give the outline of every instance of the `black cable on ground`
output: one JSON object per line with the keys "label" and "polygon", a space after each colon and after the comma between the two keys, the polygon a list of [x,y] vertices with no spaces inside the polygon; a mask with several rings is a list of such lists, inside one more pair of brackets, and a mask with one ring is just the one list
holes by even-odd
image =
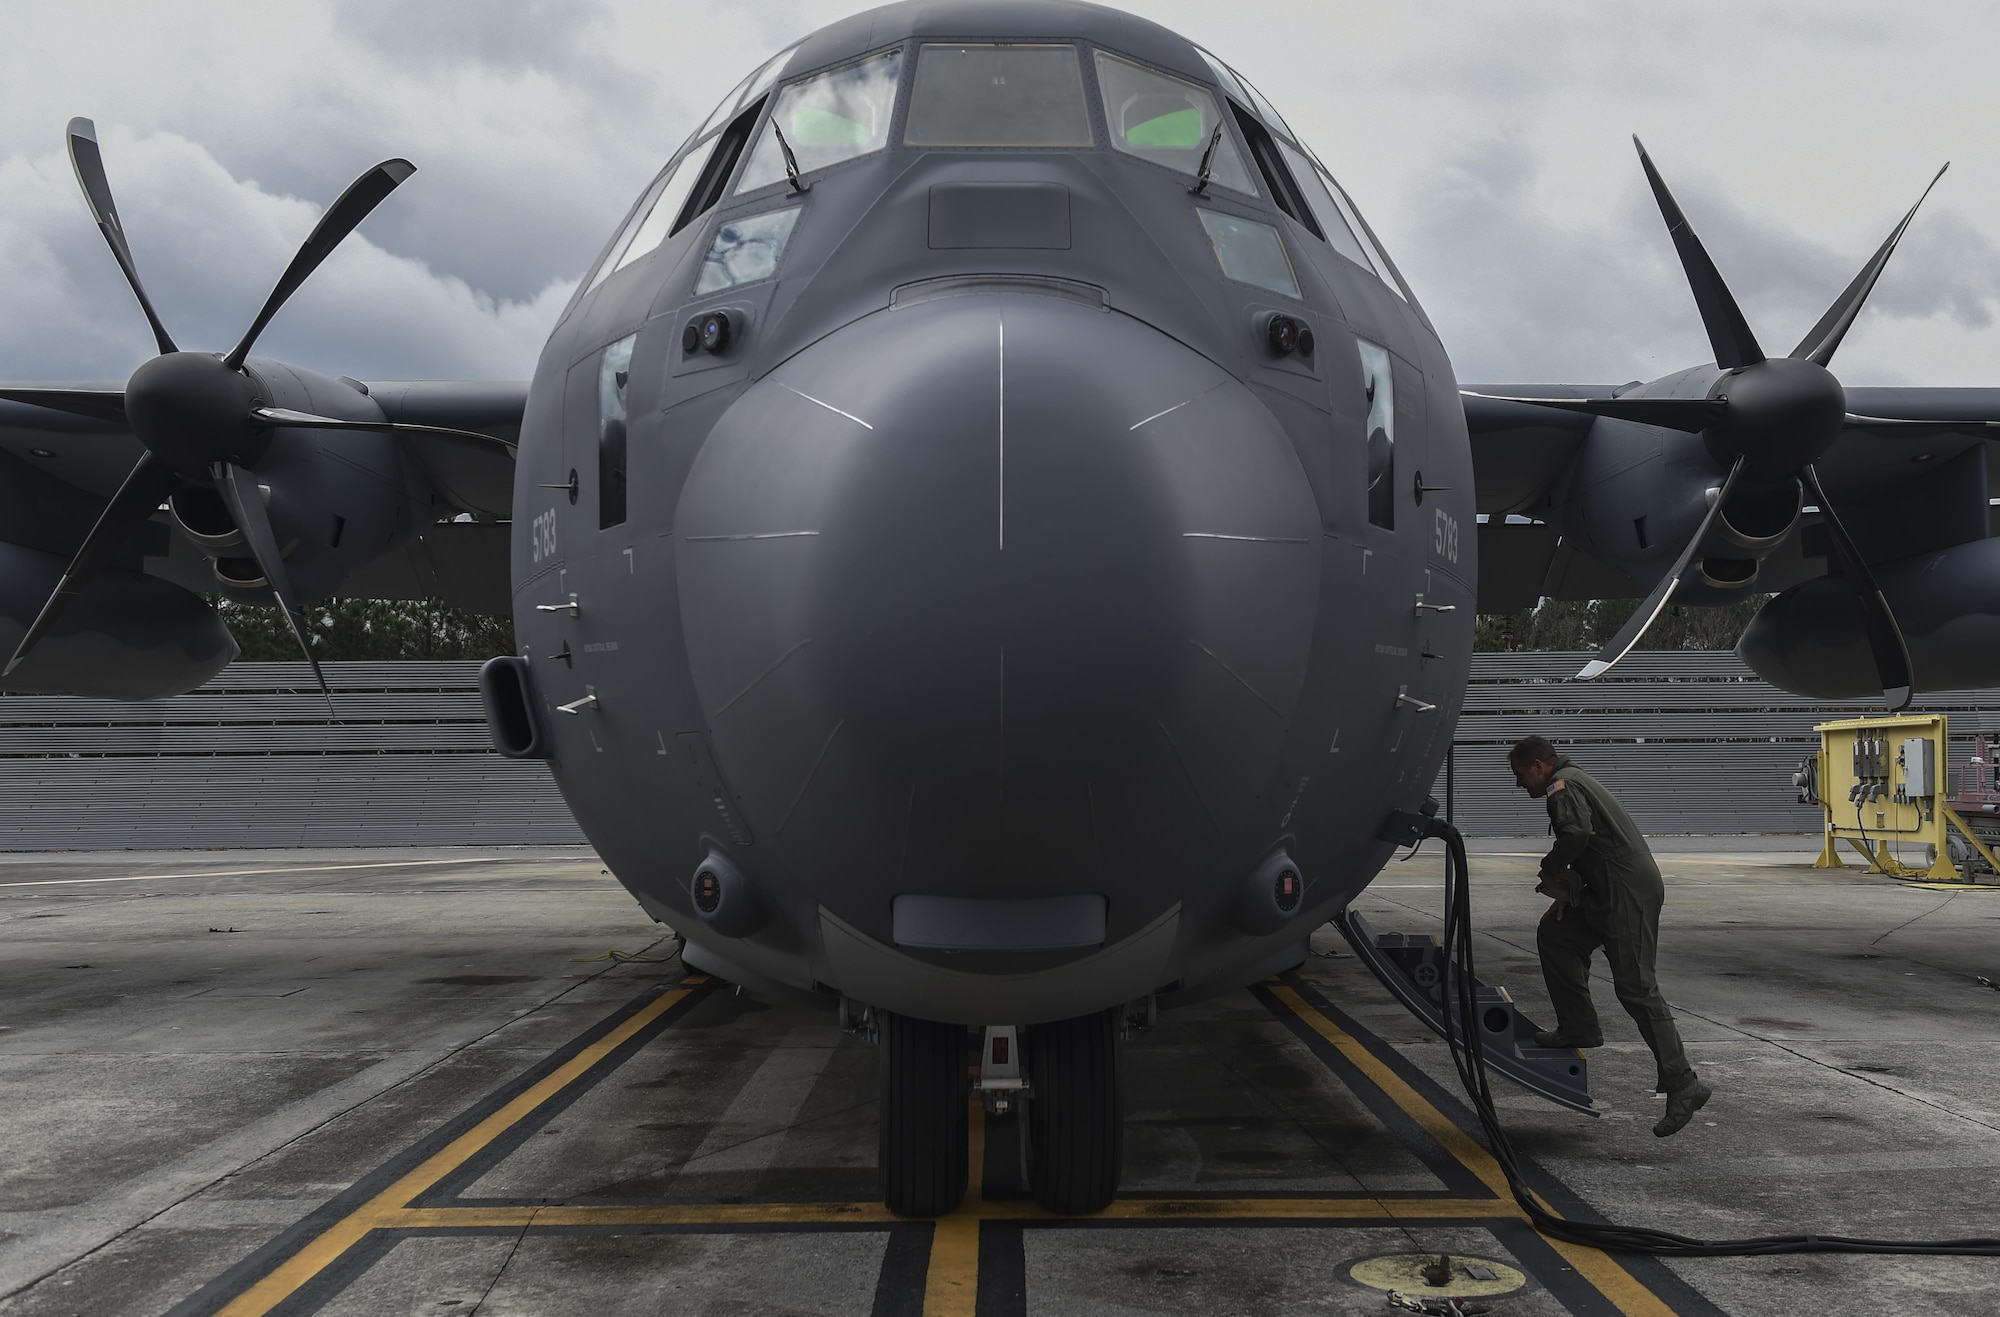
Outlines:
{"label": "black cable on ground", "polygon": [[1544,1235],[1604,1250],[1687,1257],[1748,1256],[1814,1252],[1926,1255],[2000,1256],[2000,1238],[1984,1237],[1935,1241],[1883,1240],[1817,1234],[1777,1235],[1731,1240],[1705,1240],[1654,1229],[1566,1220],[1544,1209],[1524,1180],[1516,1153],[1500,1124],[1487,1081],[1474,968],[1469,883],[1469,864],[1462,835],[1449,823],[1425,818],[1419,825],[1425,834],[1441,837],[1447,849],[1444,949],[1447,962],[1447,988],[1458,1008],[1442,1010],[1447,1041],[1456,1068],[1496,1160],[1505,1175],[1515,1199],[1537,1230]]}

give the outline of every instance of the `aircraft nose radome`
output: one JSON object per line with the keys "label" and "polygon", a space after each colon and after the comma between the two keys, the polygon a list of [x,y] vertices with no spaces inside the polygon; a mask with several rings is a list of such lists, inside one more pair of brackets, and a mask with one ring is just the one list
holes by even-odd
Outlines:
{"label": "aircraft nose radome", "polygon": [[[1049,296],[983,294],[948,297],[870,315],[814,345],[755,385],[718,421],[692,467],[677,519],[679,578],[689,660],[722,768],[755,826],[795,866],[853,869],[841,890],[879,889],[881,914],[899,890],[1024,895],[1074,890],[1079,868],[1145,865],[1161,887],[1188,847],[1212,849],[1237,802],[1261,789],[1302,678],[1319,584],[1318,516],[1291,441],[1255,396],[1209,360],[1125,315]],[[1165,806],[1168,841],[1144,839]]]}

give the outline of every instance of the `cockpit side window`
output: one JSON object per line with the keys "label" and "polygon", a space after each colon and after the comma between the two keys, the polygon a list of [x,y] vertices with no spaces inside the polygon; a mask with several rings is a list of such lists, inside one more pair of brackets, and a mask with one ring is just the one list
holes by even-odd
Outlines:
{"label": "cockpit side window", "polygon": [[1234,141],[1224,128],[1214,95],[1196,84],[1143,67],[1099,50],[1094,59],[1113,148],[1195,177],[1212,140],[1216,148],[1210,163],[1210,183],[1255,195],[1256,191]]}
{"label": "cockpit side window", "polygon": [[1380,346],[1357,338],[1364,392],[1369,408],[1366,424],[1368,517],[1372,525],[1394,530],[1395,491],[1393,370],[1389,353]]}
{"label": "cockpit side window", "polygon": [[1373,269],[1372,262],[1336,202],[1330,182],[1304,154],[1287,143],[1279,142],[1280,150],[1294,179],[1298,184],[1327,242],[1339,253],[1355,263]]}
{"label": "cockpit side window", "polygon": [[714,144],[712,140],[689,151],[655,182],[641,208],[637,210],[622,247],[616,248],[593,281],[593,287],[611,273],[652,252],[668,234],[670,224],[679,215],[688,195],[707,162]]}
{"label": "cockpit side window", "polygon": [[757,100],[741,111],[718,136],[714,147],[693,185],[678,215],[667,230],[669,236],[705,213],[721,199],[730,177],[743,154],[751,133],[763,109],[764,100]]}
{"label": "cockpit side window", "polygon": [[738,193],[748,192],[786,179],[784,147],[789,145],[802,174],[883,149],[886,144],[898,89],[901,50],[894,50],[803,80],[780,91],[767,131],[757,144],[737,186]]}
{"label": "cockpit side window", "polygon": [[1368,255],[1369,262],[1386,285],[1400,298],[1408,299],[1385,255],[1374,239],[1351,199],[1322,166],[1319,174],[1351,230]]}
{"label": "cockpit side window", "polygon": [[1232,101],[1231,105],[1252,155],[1275,203],[1291,218],[1320,238],[1324,236],[1304,194],[1285,161],[1279,143],[1260,120]]}
{"label": "cockpit side window", "polygon": [[705,136],[713,132],[734,116],[735,112],[743,106],[760,98],[778,80],[790,58],[797,48],[796,44],[782,51],[743,79],[722,101],[703,124],[696,136]]}
{"label": "cockpit side window", "polygon": [[600,418],[598,499],[600,530],[621,524],[627,520],[627,403],[632,354],[636,336],[628,335],[606,348],[600,362],[599,387]]}
{"label": "cockpit side window", "polygon": [[1309,152],[1267,99],[1246,79],[1202,48],[1195,48],[1224,89],[1255,161],[1280,209],[1322,238],[1340,254],[1372,271],[1400,298],[1408,299],[1387,261],[1344,191]]}
{"label": "cockpit side window", "polygon": [[1093,141],[1076,46],[1067,44],[925,44],[919,48],[914,86],[906,127],[905,144],[916,147],[1090,147]]}

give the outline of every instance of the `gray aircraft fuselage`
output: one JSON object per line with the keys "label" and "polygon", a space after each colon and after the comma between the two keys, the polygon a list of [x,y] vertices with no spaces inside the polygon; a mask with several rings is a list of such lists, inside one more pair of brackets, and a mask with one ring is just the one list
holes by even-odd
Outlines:
{"label": "gray aircraft fuselage", "polygon": [[[541,354],[521,434],[514,520],[515,621],[560,788],[591,843],[647,910],[686,934],[688,962],[765,992],[820,991],[928,1020],[1025,1024],[1238,985],[1301,960],[1308,932],[1367,885],[1392,850],[1375,836],[1387,813],[1423,802],[1448,747],[1468,676],[1474,614],[1474,497],[1469,445],[1451,364],[1419,307],[1276,204],[1242,111],[1220,111],[1243,190],[1117,148],[1098,52],[1227,96],[1201,52],[1156,24],[1089,5],[1037,2],[897,5],[823,28],[682,153],[722,162],[735,132],[748,144],[654,249],[587,283]],[[1010,44],[1076,50],[1090,146],[908,145],[912,87],[924,66]],[[739,191],[785,88],[892,50],[896,101],[881,147]],[[1260,233],[1276,230],[1298,294],[1225,276],[1212,231]],[[698,912],[690,890],[703,863],[730,880],[721,914]],[[1271,347],[1273,314],[1311,330],[1311,354]],[[1292,910],[1270,906],[1273,875],[1290,863],[1304,883]],[[775,268],[731,258],[780,226]],[[730,323],[715,351],[690,337],[718,309]],[[669,165],[600,262],[614,266]]]}

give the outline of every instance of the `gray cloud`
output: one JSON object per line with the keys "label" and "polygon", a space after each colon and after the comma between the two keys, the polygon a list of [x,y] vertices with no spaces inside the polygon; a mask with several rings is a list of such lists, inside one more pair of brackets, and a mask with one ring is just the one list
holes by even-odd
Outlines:
{"label": "gray cloud", "polygon": [[[2000,212],[2000,147],[1988,129],[2000,105],[1979,53],[2000,38],[2000,16],[1966,0],[1886,16],[1866,0],[1829,0],[1813,7],[1670,0],[1634,12],[1581,0],[1540,0],[1504,8],[1446,0],[1418,11],[1333,0],[1320,6],[1132,0],[1147,15],[1203,41],[1258,81],[1349,185],[1423,297],[1465,379],[1614,380],[1660,373],[1707,356],[1706,340],[1624,134],[1640,128],[1771,350],[1788,350],[1885,234],[1927,172],[1915,160],[1951,154],[1959,163],[1912,230],[1839,362],[1846,379],[1982,383],[2000,376],[2000,257],[1987,216]],[[357,374],[502,374],[526,371],[548,320],[639,188],[721,94],[772,51],[858,5],[821,0],[719,6],[682,0],[210,1],[199,12],[76,0],[11,16],[0,63],[0,377],[120,375],[151,349],[142,323],[79,202],[59,147],[62,122],[79,111],[96,117],[135,250],[177,333],[206,345],[231,342],[316,212],[374,160],[403,154],[420,167],[271,329],[264,346],[318,369]],[[70,55],[80,26],[98,36],[90,62]]]}
{"label": "gray cloud", "polygon": [[[530,372],[548,328],[575,286],[573,280],[552,280],[529,299],[499,299],[409,256],[393,254],[371,240],[365,223],[289,302],[260,340],[257,351],[330,371],[365,377],[519,378]],[[126,186],[119,208],[142,276],[160,314],[181,346],[221,350],[238,337],[321,212],[319,206],[232,177],[202,146],[168,133],[138,139],[115,129],[103,136],[104,153]],[[0,194],[9,198],[9,216],[0,223],[0,285],[9,289],[10,314],[0,319],[0,357],[14,378],[116,378],[155,351],[143,317],[77,196],[66,158],[53,154],[0,161]]]}

